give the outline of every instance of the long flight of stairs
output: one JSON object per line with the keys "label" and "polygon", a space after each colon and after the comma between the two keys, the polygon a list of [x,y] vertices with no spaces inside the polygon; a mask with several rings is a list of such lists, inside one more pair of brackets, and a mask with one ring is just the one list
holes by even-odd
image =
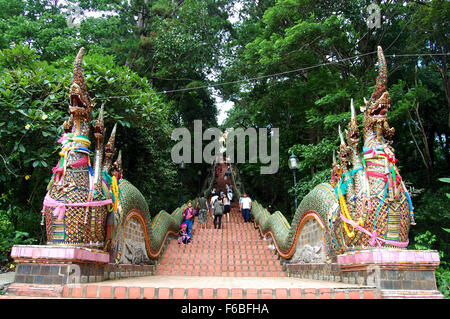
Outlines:
{"label": "long flight of stairs", "polygon": [[164,255],[160,260],[155,275],[194,276],[198,276],[257,277],[283,277],[288,276],[282,268],[280,261],[273,251],[268,248],[268,242],[261,239],[252,224],[243,222],[236,206],[231,210],[229,223],[225,215],[222,219],[222,229],[214,229],[212,225],[212,219],[210,215],[208,229],[200,229],[197,220],[194,224],[193,231],[193,240],[191,244],[185,245],[179,245],[175,239],[170,242]]}
{"label": "long flight of stairs", "polygon": [[[245,223],[238,209],[238,197],[232,204],[228,221],[227,215],[222,216],[222,229],[214,229],[212,216],[208,214],[208,228],[200,229],[198,220],[195,220],[193,230],[193,241],[188,245],[178,244],[176,239],[171,239],[157,264],[153,276],[133,277],[86,284],[68,284],[63,286],[45,285],[21,285],[7,295],[0,295],[0,299],[29,298],[128,299],[273,299],[378,299],[382,297],[376,287],[366,287],[355,285],[302,279],[289,277],[275,251],[270,248],[269,241],[264,241],[252,223]],[[216,179],[216,188],[225,191],[225,183],[232,183],[224,179],[225,168]],[[176,307],[171,310],[178,311]]]}
{"label": "long flight of stairs", "polygon": [[[201,229],[198,220],[194,222],[192,243],[185,245],[179,245],[175,239],[169,243],[163,256],[159,261],[155,275],[192,276],[214,276],[237,277],[288,277],[273,249],[269,249],[269,242],[262,239],[252,223],[245,223],[239,211],[238,198],[234,198],[229,216],[223,214],[221,229],[214,229],[212,216],[208,213],[208,224],[207,229]],[[216,179],[217,190],[226,191],[225,184],[231,184],[230,180],[223,179],[227,168],[223,167],[222,171]]]}

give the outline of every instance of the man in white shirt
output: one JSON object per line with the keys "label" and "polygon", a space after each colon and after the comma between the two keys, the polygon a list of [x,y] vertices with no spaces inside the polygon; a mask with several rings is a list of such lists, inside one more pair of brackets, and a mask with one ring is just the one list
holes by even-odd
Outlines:
{"label": "man in white shirt", "polygon": [[240,206],[243,218],[246,223],[250,221],[250,217],[251,205],[252,202],[250,197],[248,197],[246,193],[244,193],[241,201],[240,202]]}
{"label": "man in white shirt", "polygon": [[233,194],[230,190],[227,194],[227,196],[230,202],[231,202],[233,198]]}

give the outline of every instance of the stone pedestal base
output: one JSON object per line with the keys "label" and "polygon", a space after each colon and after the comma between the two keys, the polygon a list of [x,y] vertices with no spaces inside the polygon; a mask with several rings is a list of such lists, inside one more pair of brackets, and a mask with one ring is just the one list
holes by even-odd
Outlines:
{"label": "stone pedestal base", "polygon": [[104,278],[104,268],[110,260],[109,253],[98,250],[78,247],[54,245],[52,246],[27,245],[17,245],[12,247],[11,256],[15,261],[17,265],[15,279],[15,283],[58,285],[63,285],[71,283],[92,282],[102,281]]}
{"label": "stone pedestal base", "polygon": [[34,263],[39,262],[43,263],[50,262],[77,262],[96,263],[101,264],[108,263],[110,258],[108,253],[100,250],[74,246],[52,245],[16,245],[12,247],[11,254],[15,261],[19,263],[33,262]]}
{"label": "stone pedestal base", "polygon": [[28,290],[32,289],[44,289],[33,287],[36,285],[51,285],[56,286],[70,284],[100,282],[105,280],[154,275],[155,265],[145,265],[115,264],[109,262],[110,258],[109,253],[94,249],[71,246],[54,245],[50,246],[28,245],[17,245],[12,248],[11,255],[14,259],[17,265],[14,283],[11,287],[20,286],[22,290],[25,285]]}
{"label": "stone pedestal base", "polygon": [[285,263],[286,268],[290,276],[299,278],[332,281],[365,286],[375,287],[380,291],[381,297],[385,299],[402,298],[443,298],[443,296],[437,289],[435,278],[435,270],[439,263],[439,256],[437,251],[427,251],[407,250],[391,248],[373,248],[345,253],[337,257],[337,263]]}
{"label": "stone pedestal base", "polygon": [[379,289],[383,298],[444,298],[437,289],[434,272],[439,263],[439,256],[437,251],[427,251],[409,250],[390,248],[374,248],[350,252],[338,256],[337,260],[343,277],[352,278],[357,282],[361,282],[366,285],[375,286]]}
{"label": "stone pedestal base", "polygon": [[[295,277],[304,279],[319,280],[338,282],[343,282],[342,273],[339,267],[336,263],[289,263],[285,265],[290,277]],[[352,282],[353,284],[356,282]]]}

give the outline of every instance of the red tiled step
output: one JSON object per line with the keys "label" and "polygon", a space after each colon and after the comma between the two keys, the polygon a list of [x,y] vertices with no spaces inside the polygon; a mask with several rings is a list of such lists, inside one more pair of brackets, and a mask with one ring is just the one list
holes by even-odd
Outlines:
{"label": "red tiled step", "polygon": [[157,267],[157,269],[168,269],[169,267],[174,268],[183,266],[184,268],[188,267],[192,267],[194,269],[214,269],[218,267],[224,268],[228,268],[233,269],[237,271],[241,270],[248,271],[248,270],[253,271],[251,270],[262,271],[260,270],[269,271],[282,270],[282,266],[275,264],[267,264],[262,263],[258,264],[244,263],[237,263],[226,261],[212,261],[208,263],[172,263],[162,264]]}
{"label": "red tiled step", "polygon": [[95,285],[66,285],[62,291],[61,297],[66,298],[84,298],[107,299],[207,299],[211,298],[218,299],[380,299],[381,296],[378,290],[373,288],[263,288],[259,289],[253,288],[189,288],[175,287],[171,288],[165,287],[115,286],[99,284]]}
{"label": "red tiled step", "polygon": [[[208,223],[206,229],[201,229],[198,220],[194,222],[192,242],[188,245],[179,245],[176,240],[170,241],[163,254],[158,261],[155,275],[182,276],[218,276],[241,277],[287,277],[287,273],[284,271],[278,256],[274,250],[268,249],[269,242],[263,240],[253,223],[244,223],[238,208],[238,202],[234,201],[230,213],[222,217],[221,229],[213,229],[213,219],[208,213]],[[218,187],[225,191],[224,170],[216,180]],[[227,181],[230,185],[232,181]]]}
{"label": "red tiled step", "polygon": [[277,272],[268,272],[246,271],[238,271],[240,272],[220,270],[214,271],[193,270],[195,271],[187,270],[158,270],[156,273],[157,276],[194,276],[199,277],[197,276],[206,277],[204,276],[211,277],[253,277],[257,278],[268,277],[276,277],[278,278],[283,277],[287,277],[287,273],[279,271]]}
{"label": "red tiled step", "polygon": [[281,269],[282,265],[278,262],[276,262],[270,259],[254,260],[238,260],[226,259],[214,258],[205,259],[184,261],[179,261],[176,259],[165,262],[158,265],[159,268],[166,265],[168,266],[177,265],[184,265],[203,266],[207,267],[211,265],[232,265],[236,267],[266,267],[270,268],[277,267]]}
{"label": "red tiled step", "polygon": [[[193,229],[193,242],[189,245],[178,245],[176,240],[170,241],[156,264],[155,275],[170,276],[185,276],[196,280],[206,280],[210,286],[216,288],[198,288],[176,287],[182,280],[174,279],[177,283],[167,288],[168,277],[158,284],[153,283],[140,286],[137,282],[103,282],[95,284],[68,285],[64,286],[59,290],[54,287],[37,287],[23,286],[11,286],[16,294],[26,296],[32,295],[51,296],[69,298],[126,299],[208,299],[212,298],[223,299],[263,299],[267,298],[290,299],[367,299],[380,298],[380,293],[376,289],[369,287],[333,288],[266,288],[277,287],[280,280],[289,280],[287,274],[284,270],[279,257],[274,250],[268,249],[269,242],[263,240],[253,223],[244,223],[241,215],[237,208],[238,203],[233,202],[231,211],[228,216],[223,216],[221,229],[213,229],[212,217],[208,216],[208,225],[206,229],[201,229],[196,219]],[[244,285],[239,288],[225,288],[221,285],[228,286],[231,277],[246,277],[251,279],[241,278],[238,282],[254,282],[257,277],[270,281],[269,277],[275,277],[275,283],[264,288],[248,288]],[[230,277],[223,279],[223,283],[211,282],[211,278],[202,279],[203,277]],[[224,171],[217,180],[219,187],[225,190],[223,177]],[[201,283],[197,283],[199,287],[206,287]]]}
{"label": "red tiled step", "polygon": [[166,257],[191,257],[194,255],[200,255],[235,256],[233,255],[240,256],[238,255],[247,256],[269,256],[279,258],[273,252],[267,249],[243,249],[231,247],[220,245],[221,246],[204,248],[198,247],[194,247],[185,251],[183,247],[169,247],[169,248],[160,260],[164,259]]}
{"label": "red tiled step", "polygon": [[[280,268],[271,268],[265,269],[261,268],[241,267],[243,268],[238,267],[217,265],[209,266],[206,268],[196,267],[188,265],[175,265],[171,266],[165,265],[158,268],[155,273],[157,275],[171,275],[175,277],[176,273],[183,272],[182,276],[202,276],[201,272],[202,273],[210,274],[218,272],[227,272],[231,276],[235,276],[232,274],[239,274],[239,276],[250,276],[254,277],[263,276],[280,276],[287,277],[287,273]],[[221,276],[225,274],[220,274]]]}

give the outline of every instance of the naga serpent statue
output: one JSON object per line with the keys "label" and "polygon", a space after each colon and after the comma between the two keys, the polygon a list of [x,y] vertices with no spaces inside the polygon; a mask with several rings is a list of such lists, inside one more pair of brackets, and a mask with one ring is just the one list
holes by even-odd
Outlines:
{"label": "naga serpent statue", "polygon": [[331,172],[331,182],[318,185],[306,196],[298,206],[291,225],[280,212],[270,213],[256,201],[252,207],[252,214],[263,235],[271,235],[278,252],[285,259],[309,260],[309,262],[328,262],[336,260],[337,255],[353,250],[366,249],[372,247],[389,247],[406,248],[408,244],[408,236],[410,225],[415,225],[413,209],[410,197],[396,165],[397,160],[391,145],[394,129],[389,127],[387,113],[390,106],[390,98],[387,89],[387,67],[382,48],[378,46],[378,76],[373,94],[361,109],[364,114],[363,146],[361,156],[358,147],[360,135],[353,100],[351,102],[351,117],[345,137],[339,126],[340,146],[338,154],[339,164],[334,154]]}
{"label": "naga serpent statue", "polygon": [[[102,250],[110,252],[110,260],[119,263],[138,264],[149,263],[160,254],[165,240],[170,233],[176,234],[182,219],[182,207],[177,209],[171,214],[161,210],[152,221],[147,203],[141,192],[128,181],[123,179],[121,151],[114,163],[116,126],[112,130],[111,137],[104,147],[104,136],[103,105],[94,128],[94,140],[90,139],[91,112],[96,104],[89,96],[82,69],[82,60],[85,48],[81,48],[76,57],[73,67],[73,78],[69,92],[69,104],[70,118],[62,124],[65,132],[58,141],[61,145],[60,159],[53,172],[43,204],[42,214],[46,224],[47,244],[73,246]],[[91,165],[91,140],[96,144],[93,156],[93,165]]]}

